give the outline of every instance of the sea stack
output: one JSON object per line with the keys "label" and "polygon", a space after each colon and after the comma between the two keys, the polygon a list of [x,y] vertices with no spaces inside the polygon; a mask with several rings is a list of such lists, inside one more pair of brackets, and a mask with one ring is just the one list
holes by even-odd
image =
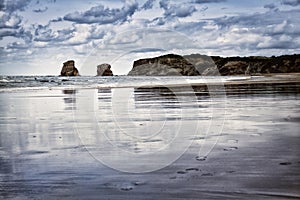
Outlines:
{"label": "sea stack", "polygon": [[113,76],[113,72],[111,70],[111,65],[106,63],[102,64],[97,66],[97,76]]}
{"label": "sea stack", "polygon": [[70,60],[65,62],[64,61],[63,66],[61,72],[61,74],[59,75],[64,76],[79,76],[79,72],[77,68],[75,66],[75,62],[74,60]]}
{"label": "sea stack", "polygon": [[144,76],[195,76],[199,75],[199,73],[193,65],[184,58],[182,56],[174,54],[169,54],[161,56],[152,58],[141,59],[134,62],[132,70],[128,73],[128,75],[135,76],[143,75]]}

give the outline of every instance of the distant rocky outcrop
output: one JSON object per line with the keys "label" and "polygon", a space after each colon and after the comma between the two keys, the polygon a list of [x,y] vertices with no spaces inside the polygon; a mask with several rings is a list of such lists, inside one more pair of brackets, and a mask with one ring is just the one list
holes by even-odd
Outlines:
{"label": "distant rocky outcrop", "polygon": [[293,55],[286,55],[275,57],[277,56],[267,57],[258,56],[242,57],[231,57],[225,58],[214,56],[212,58],[218,68],[221,75],[235,75],[239,74],[252,75],[262,74],[277,73],[291,73],[300,72],[300,54],[295,54]]}
{"label": "distant rocky outcrop", "polygon": [[266,57],[261,56],[239,57],[231,57],[209,56],[198,54],[194,54],[182,56],[173,54],[169,54],[153,58],[142,59],[134,61],[133,68],[128,75],[179,75],[190,76],[201,75],[205,76],[212,75],[220,75],[224,76],[231,75],[256,75],[274,73],[300,73],[300,54],[278,56]]}
{"label": "distant rocky outcrop", "polygon": [[77,68],[75,66],[75,62],[74,60],[70,60],[68,61],[63,63],[63,68],[62,66],[61,74],[59,75],[64,76],[79,76],[79,72]]}
{"label": "distant rocky outcrop", "polygon": [[201,75],[217,75],[219,74],[224,76],[231,75],[256,75],[274,73],[293,73],[300,72],[300,54],[290,55],[277,56],[267,57],[260,56],[240,57],[227,57],[213,56],[211,57],[203,55],[197,54],[190,55],[184,56],[185,59],[194,65]]}
{"label": "distant rocky outcrop", "polygon": [[111,65],[109,64],[105,64],[107,63],[99,65],[97,67],[97,76],[113,76],[113,72],[111,70]]}
{"label": "distant rocky outcrop", "polygon": [[152,58],[141,59],[136,61],[134,61],[132,70],[128,73],[128,75],[133,76],[143,75],[144,76],[194,76],[199,75],[199,73],[194,66],[194,65],[189,62],[183,57],[179,55],[173,54],[169,54],[161,56]]}

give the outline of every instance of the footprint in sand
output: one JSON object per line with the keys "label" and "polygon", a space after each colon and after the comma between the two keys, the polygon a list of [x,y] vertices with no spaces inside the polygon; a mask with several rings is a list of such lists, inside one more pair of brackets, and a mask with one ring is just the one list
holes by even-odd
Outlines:
{"label": "footprint in sand", "polygon": [[213,176],[213,174],[211,173],[204,173],[200,176]]}
{"label": "footprint in sand", "polygon": [[133,186],[129,185],[125,185],[127,186],[122,186],[120,189],[123,191],[128,191],[133,190]]}
{"label": "footprint in sand", "polygon": [[238,147],[227,147],[229,148],[225,148],[222,150],[226,151],[230,151],[238,149]]}
{"label": "footprint in sand", "polygon": [[199,161],[204,161],[208,158],[205,156],[196,156],[196,160]]}
{"label": "footprint in sand", "polygon": [[282,165],[291,165],[293,163],[289,162],[282,162],[278,164]]}
{"label": "footprint in sand", "polygon": [[229,139],[228,138],[227,143],[235,144],[238,143],[238,140],[236,139]]}
{"label": "footprint in sand", "polygon": [[184,170],[188,172],[193,171],[199,171],[199,169],[197,168],[191,167],[193,168],[188,168]]}
{"label": "footprint in sand", "polygon": [[[184,175],[182,174],[186,174],[193,171],[197,172],[195,171],[200,171],[198,168],[193,167],[185,169],[185,171],[181,170],[182,171],[177,171],[177,174]],[[175,179],[178,177],[174,176],[171,176],[170,179]]]}

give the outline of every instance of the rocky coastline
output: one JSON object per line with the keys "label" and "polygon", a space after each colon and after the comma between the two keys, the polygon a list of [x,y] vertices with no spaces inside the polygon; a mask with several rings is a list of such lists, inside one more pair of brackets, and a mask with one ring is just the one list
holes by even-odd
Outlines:
{"label": "rocky coastline", "polygon": [[[230,57],[210,56],[198,54],[185,55],[183,56],[175,54],[167,54],[156,57],[139,59],[133,62],[132,68],[127,75],[130,76],[204,76],[214,76],[219,75],[223,76],[242,75],[261,75],[277,73],[300,73],[300,54],[276,56],[269,57],[261,56],[239,57]],[[64,62],[60,75],[63,76],[79,76],[79,72],[75,65],[75,60],[69,60]],[[114,76],[110,64],[105,63],[97,66],[97,76]]]}
{"label": "rocky coastline", "polygon": [[182,56],[174,54],[168,54],[162,56],[151,58],[147,58],[134,61],[132,70],[127,74],[133,76],[164,76],[174,75],[191,76],[203,75],[201,76],[218,75],[226,76],[233,75],[259,75],[275,73],[300,73],[300,54],[266,57],[261,56],[239,57],[231,57],[209,56],[198,54],[194,54]]}

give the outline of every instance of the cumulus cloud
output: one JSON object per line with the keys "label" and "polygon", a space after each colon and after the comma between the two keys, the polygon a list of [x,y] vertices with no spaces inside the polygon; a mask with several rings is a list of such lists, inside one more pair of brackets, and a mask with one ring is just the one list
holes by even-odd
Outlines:
{"label": "cumulus cloud", "polygon": [[0,39],[1,41],[4,37],[11,36],[16,37],[21,36],[21,33],[25,31],[21,29],[21,25],[23,18],[23,17],[15,13],[17,11],[24,11],[30,2],[30,0],[2,0],[0,3],[0,29],[2,29],[0,32]]}
{"label": "cumulus cloud", "polygon": [[121,9],[117,8],[106,8],[102,5],[96,6],[84,12],[78,12],[70,13],[64,16],[63,19],[67,21],[70,21],[75,22],[81,24],[91,24],[95,23],[100,24],[107,24],[112,23],[123,22],[133,15],[138,8],[138,3],[134,2],[125,2],[124,6]]}
{"label": "cumulus cloud", "polygon": [[164,15],[166,17],[177,17],[181,18],[185,17],[190,16],[195,12],[198,10],[192,5],[184,3],[182,4],[170,4],[170,2],[169,1],[161,0],[159,3],[161,8],[165,10]]}
{"label": "cumulus cloud", "polygon": [[295,6],[299,6],[300,4],[300,0],[283,0],[280,2],[284,5]]}
{"label": "cumulus cloud", "polygon": [[15,29],[19,28],[22,21],[22,17],[18,15],[14,14],[9,14],[1,12],[0,13],[0,28],[6,28]]}
{"label": "cumulus cloud", "polygon": [[282,11],[276,10],[274,11],[270,11],[263,13],[246,14],[228,17],[227,16],[213,19],[213,22],[223,28],[235,25],[239,25],[243,27],[254,28],[265,28],[268,26],[281,23],[285,20],[286,20],[287,16],[292,16],[294,17],[289,19],[293,22],[297,27],[300,21],[300,10],[294,10]]}
{"label": "cumulus cloud", "polygon": [[59,30],[54,31],[50,28],[50,24],[48,24],[44,26],[42,25],[37,25],[33,28],[35,29],[34,34],[34,41],[39,42],[49,42],[53,43],[60,42],[70,39],[72,36],[73,31],[74,33],[74,29],[70,28]]}
{"label": "cumulus cloud", "polygon": [[[210,23],[216,25],[215,29],[210,30],[211,38],[211,42],[209,42],[206,47],[209,48],[209,47],[223,49],[233,49],[236,51],[242,51],[255,52],[256,50],[271,49],[283,50],[284,49],[299,49],[300,47],[299,39],[300,31],[300,14],[299,10],[292,10],[284,11],[276,10],[274,11],[269,11],[265,13],[257,13],[245,15],[239,15],[235,16],[210,19]],[[206,33],[204,29],[200,35],[204,37]],[[292,18],[288,18],[285,16],[295,16]],[[206,45],[204,42],[203,45]]]}

